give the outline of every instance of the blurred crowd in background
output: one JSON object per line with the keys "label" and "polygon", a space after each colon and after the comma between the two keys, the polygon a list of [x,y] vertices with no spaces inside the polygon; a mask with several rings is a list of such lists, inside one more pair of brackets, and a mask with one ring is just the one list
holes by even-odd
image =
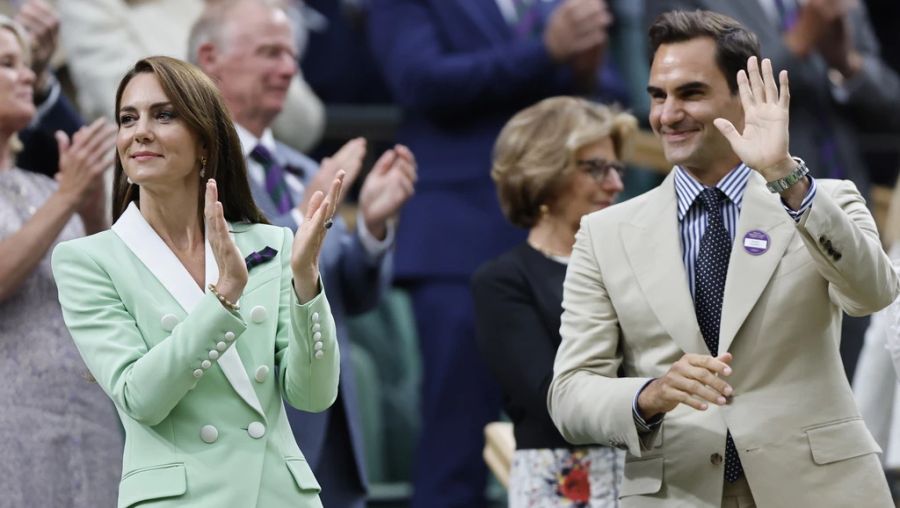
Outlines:
{"label": "blurred crowd in background", "polygon": [[[324,506],[476,507],[503,504],[504,490],[491,478],[482,456],[485,424],[500,418],[501,391],[478,350],[470,280],[477,267],[525,239],[526,232],[505,220],[491,176],[492,149],[503,124],[519,111],[546,98],[563,95],[579,96],[631,112],[640,122],[623,178],[619,202],[656,186],[670,170],[649,128],[647,28],[659,13],[673,9],[715,9],[742,22],[759,36],[763,54],[791,75],[791,152],[804,158],[816,177],[851,178],[867,198],[887,248],[900,239],[900,216],[889,213],[900,157],[900,43],[895,25],[900,3],[874,0],[344,0],[287,0],[279,2],[293,24],[291,64],[259,34],[224,42],[244,45],[249,64],[226,78],[247,80],[247,90],[264,95],[268,86],[287,86],[283,109],[270,126],[276,140],[326,167],[353,139],[366,139],[342,214],[350,231],[358,224],[368,174],[379,155],[401,144],[413,153],[417,170],[414,192],[400,200],[387,228],[388,265],[377,298],[360,305],[349,304],[338,328],[345,330],[348,379],[342,376],[340,414],[321,417],[319,444],[307,444],[294,428],[304,453],[345,440],[346,460],[319,467],[317,451],[309,459],[324,488]],[[19,131],[15,168],[54,177],[61,168],[56,131],[73,134],[99,117],[115,123],[115,89],[124,72],[144,55],[168,55],[204,65],[203,53],[188,37],[205,8],[231,0],[8,0],[0,10],[23,25],[29,35],[35,112],[28,126]],[[869,318],[845,319],[841,352],[867,422],[884,449],[885,470],[900,471],[900,415],[891,411],[900,393],[875,320],[868,334]],[[31,375],[7,337],[17,331],[6,317],[25,312],[36,323],[47,310],[15,304],[22,295],[12,291],[0,299],[0,364],[8,377]],[[330,475],[343,476],[352,495],[329,501]],[[0,405],[34,407],[19,393],[0,389]],[[111,182],[100,177],[83,194],[108,192]],[[0,225],[0,239],[18,232],[17,226]],[[6,189],[0,200],[14,200],[14,192]],[[45,333],[65,335],[60,326]]]}

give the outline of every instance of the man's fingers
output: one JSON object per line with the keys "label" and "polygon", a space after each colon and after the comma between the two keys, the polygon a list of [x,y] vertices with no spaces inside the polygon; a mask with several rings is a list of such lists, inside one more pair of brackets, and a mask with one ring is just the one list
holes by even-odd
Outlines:
{"label": "man's fingers", "polygon": [[733,388],[721,377],[709,370],[699,367],[694,367],[694,369],[689,377],[704,387],[707,387],[711,391],[706,394],[714,393],[715,399],[711,399],[707,396],[702,397],[708,400],[721,404],[725,403],[724,398],[730,397],[733,393]]}
{"label": "man's fingers", "polygon": [[748,58],[747,67],[747,71],[751,87],[751,92],[755,102],[763,102],[765,98],[765,94],[763,80],[760,71],[759,63],[757,57],[752,56]]}
{"label": "man's fingers", "polygon": [[722,118],[716,118],[713,122],[715,126],[729,142],[733,148],[735,146],[740,142],[741,137],[737,130],[729,120]]}
{"label": "man's fingers", "polygon": [[692,400],[719,405],[723,405],[727,403],[727,396],[713,387],[704,383],[696,378],[676,375],[666,377],[665,386],[670,392],[670,400],[686,404],[688,400]]}
{"label": "man's fingers", "polygon": [[780,90],[779,103],[783,109],[789,109],[790,99],[790,94],[788,74],[788,70],[781,70],[779,74]]}
{"label": "man's fingers", "polygon": [[737,78],[738,89],[742,104],[745,114],[756,102],[753,96],[748,76],[745,70],[742,69],[738,71]]}
{"label": "man's fingers", "polygon": [[765,99],[767,103],[774,103],[778,102],[778,89],[775,82],[771,60],[765,57],[762,62],[762,73],[765,95]]}
{"label": "man's fingers", "polygon": [[731,374],[732,370],[729,364],[730,359],[726,362],[719,358],[730,358],[731,353],[724,353],[719,357],[714,357],[707,355],[698,355],[691,358],[689,362],[691,366],[700,367],[719,375],[726,376]]}
{"label": "man's fingers", "polygon": [[692,396],[687,392],[678,388],[670,383],[666,383],[662,388],[662,394],[664,398],[677,403],[684,404],[701,411],[705,411],[708,407],[708,403]]}
{"label": "man's fingers", "polygon": [[730,365],[733,360],[733,356],[730,352],[725,352],[715,357],[715,359],[726,364]]}
{"label": "man's fingers", "polygon": [[394,165],[403,176],[413,182],[417,181],[417,175],[415,166],[405,159],[401,159]]}
{"label": "man's fingers", "polygon": [[343,167],[353,163],[355,161],[361,161],[365,154],[366,148],[366,138],[358,137],[352,139],[347,142],[333,155],[333,159],[339,162],[339,166]]}
{"label": "man's fingers", "polygon": [[371,172],[377,175],[382,175],[388,172],[399,155],[395,150],[389,149],[384,152],[375,163]]}

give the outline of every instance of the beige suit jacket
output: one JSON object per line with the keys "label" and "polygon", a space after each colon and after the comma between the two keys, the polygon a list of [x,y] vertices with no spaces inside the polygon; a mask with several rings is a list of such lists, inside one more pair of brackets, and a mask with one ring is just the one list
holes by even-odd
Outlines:
{"label": "beige suit jacket", "polygon": [[[651,378],[662,376],[685,353],[709,354],[697,324],[681,254],[673,172],[659,188],[583,219],[565,281],[560,345],[548,398],[550,414],[565,438],[575,443],[603,443],[629,450],[621,493],[623,507],[717,506],[721,504],[726,431],[730,428],[758,507],[843,506],[893,506],[876,453],[881,452],[858,413],[839,355],[841,311],[860,316],[885,308],[900,292],[900,282],[881,248],[874,222],[853,183],[821,180],[811,208],[796,225],[776,196],[766,191],[762,177],[754,172],[748,181],[730,260],[722,311],[720,351],[734,354],[733,373],[728,380],[736,392],[728,405],[700,412],[682,404],[666,415],[660,427],[649,435],[639,435],[632,417],[632,402],[640,387]],[[769,239],[767,252],[753,256],[744,249],[742,239],[750,230],[764,231]],[[625,377],[616,377],[621,366]]]}

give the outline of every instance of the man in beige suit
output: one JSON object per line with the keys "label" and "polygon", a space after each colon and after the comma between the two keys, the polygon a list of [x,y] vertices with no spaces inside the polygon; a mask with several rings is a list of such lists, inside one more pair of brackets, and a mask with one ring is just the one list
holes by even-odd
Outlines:
{"label": "man in beige suit", "polygon": [[732,18],[703,11],[666,13],[649,30],[654,54],[648,88],[651,98],[650,122],[675,168],[661,186],[627,202],[590,215],[582,221],[565,282],[561,335],[548,402],[555,423],[570,442],[608,444],[629,450],[620,496],[624,507],[731,506],[750,507],[893,506],[876,453],[880,451],[858,414],[839,356],[841,311],[860,316],[886,307],[900,292],[900,283],[881,247],[872,218],[852,181],[812,180],[803,161],[790,155],[788,144],[788,79],[783,70],[777,82],[768,59],[759,64],[757,38]]}

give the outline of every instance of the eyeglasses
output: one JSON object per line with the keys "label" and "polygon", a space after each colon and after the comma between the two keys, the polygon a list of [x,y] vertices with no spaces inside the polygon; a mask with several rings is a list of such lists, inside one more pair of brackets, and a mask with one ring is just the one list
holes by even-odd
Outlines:
{"label": "eyeglasses", "polygon": [[604,182],[614,170],[620,179],[624,177],[625,169],[625,165],[620,162],[611,162],[597,157],[592,159],[582,159],[576,160],[576,165],[594,178],[598,182]]}

